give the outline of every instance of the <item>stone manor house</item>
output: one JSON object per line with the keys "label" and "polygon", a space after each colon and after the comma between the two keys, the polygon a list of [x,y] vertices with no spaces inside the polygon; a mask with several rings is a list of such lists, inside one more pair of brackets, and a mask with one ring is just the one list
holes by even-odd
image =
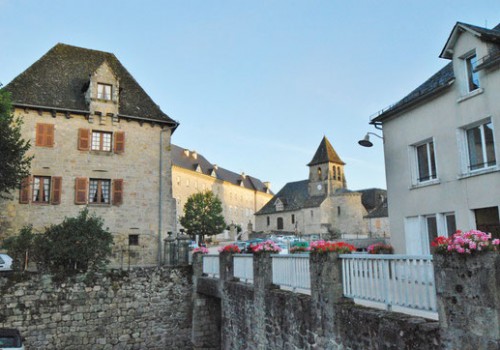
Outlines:
{"label": "stone manor house", "polygon": [[31,142],[30,154],[34,155],[30,176],[26,178],[19,193],[13,193],[13,200],[0,202],[0,232],[9,235],[16,234],[23,225],[32,224],[37,232],[51,224],[60,222],[66,217],[75,216],[85,207],[102,218],[114,237],[114,263],[156,264],[161,256],[161,240],[175,228],[175,205],[172,194],[170,139],[178,124],[158,107],[113,54],[61,44],[58,44],[5,87],[11,94],[15,114],[23,119],[22,136]]}
{"label": "stone manor house", "polygon": [[354,191],[348,189],[344,169],[345,164],[340,158],[328,139],[324,137],[312,159],[309,163],[309,178],[305,180],[287,183],[263,208],[256,213],[256,231],[279,234],[290,234],[323,236],[330,233],[341,233],[343,239],[375,237],[389,237],[386,191],[381,189],[369,189]]}

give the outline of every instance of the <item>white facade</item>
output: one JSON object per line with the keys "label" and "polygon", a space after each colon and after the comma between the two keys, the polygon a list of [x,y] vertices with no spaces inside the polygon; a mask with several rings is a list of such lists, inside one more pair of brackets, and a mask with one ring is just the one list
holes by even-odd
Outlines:
{"label": "white facade", "polygon": [[[500,186],[499,158],[500,154],[500,57],[497,45],[483,34],[490,32],[491,36],[500,39],[500,30],[476,31],[474,27],[457,23],[440,57],[452,60],[451,74],[445,74],[446,67],[419,88],[423,91],[418,97],[413,93],[372,120],[373,124],[382,125],[384,137],[384,151],[385,155],[391,240],[397,253],[418,254],[428,254],[431,240],[436,235],[450,235],[457,229],[466,230],[478,228],[491,231],[495,236],[499,226]],[[475,72],[471,71],[470,58],[479,69]],[[487,62],[494,64],[484,68]]]}

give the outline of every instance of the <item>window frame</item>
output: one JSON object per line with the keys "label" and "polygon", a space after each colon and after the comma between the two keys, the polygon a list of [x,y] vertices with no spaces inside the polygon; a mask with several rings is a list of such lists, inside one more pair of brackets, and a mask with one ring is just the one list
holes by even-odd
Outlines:
{"label": "window frame", "polygon": [[[458,136],[461,147],[461,157],[462,177],[466,177],[498,170],[498,165],[496,149],[495,126],[492,119],[489,116],[488,118],[482,119],[474,123],[468,124],[458,129]],[[482,162],[472,165],[469,139],[469,135],[468,132],[479,127],[481,142],[481,157]],[[491,126],[492,149],[494,158],[492,162],[488,160],[488,153],[484,130],[486,125],[490,124]],[[480,167],[476,167],[479,165],[483,165]]]}
{"label": "window frame", "polygon": [[[88,185],[88,205],[112,205],[112,183],[111,179],[93,178],[89,178]],[[103,190],[103,184],[107,184],[108,188],[107,189],[108,192],[107,201],[103,202],[102,200],[104,195]],[[93,181],[97,183],[95,194],[93,196],[91,189],[92,189]],[[90,200],[95,196],[97,196],[97,201]]]}
{"label": "window frame", "polygon": [[[36,204],[50,204],[51,202],[52,180],[50,176],[43,176],[33,175],[33,182],[31,192],[31,203]],[[36,189],[37,186],[39,191],[37,197],[43,198],[40,200],[36,200],[35,193]],[[46,196],[46,200],[42,199]],[[37,185],[37,179],[38,181],[38,186]],[[44,186],[47,185],[47,188]]]}
{"label": "window frame", "polygon": [[[411,171],[410,175],[411,181],[411,188],[415,188],[430,185],[436,184],[440,182],[438,174],[439,174],[438,165],[436,154],[436,143],[434,137],[430,137],[421,141],[414,143],[409,146],[410,169]],[[421,177],[422,166],[420,162],[419,153],[419,149],[423,146],[425,146],[425,150],[427,171],[427,177]]]}
{"label": "window frame", "polygon": [[[92,151],[105,152],[112,152],[113,148],[113,132],[109,131],[95,130],[91,130],[90,135],[90,150]],[[94,141],[95,141],[94,135],[98,135],[98,141],[97,145],[98,147],[96,149],[95,145]],[[105,135],[109,135],[109,143],[108,143],[105,148],[105,144],[106,140],[104,139]]]}
{"label": "window frame", "polygon": [[478,61],[477,55],[475,51],[472,52],[463,57],[465,68],[466,85],[467,93],[471,93],[481,88],[481,86],[478,72],[473,72],[477,64],[477,59]]}
{"label": "window frame", "polygon": [[[112,101],[113,87],[113,85],[112,84],[100,83],[98,81],[97,86],[97,99],[108,101]],[[109,88],[109,95],[106,94],[106,88]],[[100,91],[100,88],[102,88],[102,91]]]}

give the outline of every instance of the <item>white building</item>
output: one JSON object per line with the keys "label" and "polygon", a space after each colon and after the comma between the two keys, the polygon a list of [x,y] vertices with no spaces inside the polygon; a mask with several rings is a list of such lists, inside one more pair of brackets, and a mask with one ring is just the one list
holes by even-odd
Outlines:
{"label": "white building", "polygon": [[500,25],[492,29],[487,29],[458,22],[454,27],[439,57],[450,61],[447,65],[399,102],[378,114],[370,123],[383,128],[387,183],[390,227],[392,234],[391,241],[398,253],[416,254],[429,253],[430,242],[436,235],[450,235],[457,229],[467,230],[475,228],[491,232],[499,238],[500,232],[499,212],[500,200],[500,177],[498,161],[500,150]]}

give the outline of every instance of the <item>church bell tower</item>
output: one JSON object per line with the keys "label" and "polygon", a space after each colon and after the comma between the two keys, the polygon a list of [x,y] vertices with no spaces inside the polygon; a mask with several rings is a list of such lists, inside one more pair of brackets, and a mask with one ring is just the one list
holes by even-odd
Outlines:
{"label": "church bell tower", "polygon": [[327,138],[324,136],[313,158],[309,164],[309,183],[308,190],[310,196],[322,196],[332,194],[339,189],[343,189],[347,187],[344,172],[344,166],[345,164],[340,158]]}

